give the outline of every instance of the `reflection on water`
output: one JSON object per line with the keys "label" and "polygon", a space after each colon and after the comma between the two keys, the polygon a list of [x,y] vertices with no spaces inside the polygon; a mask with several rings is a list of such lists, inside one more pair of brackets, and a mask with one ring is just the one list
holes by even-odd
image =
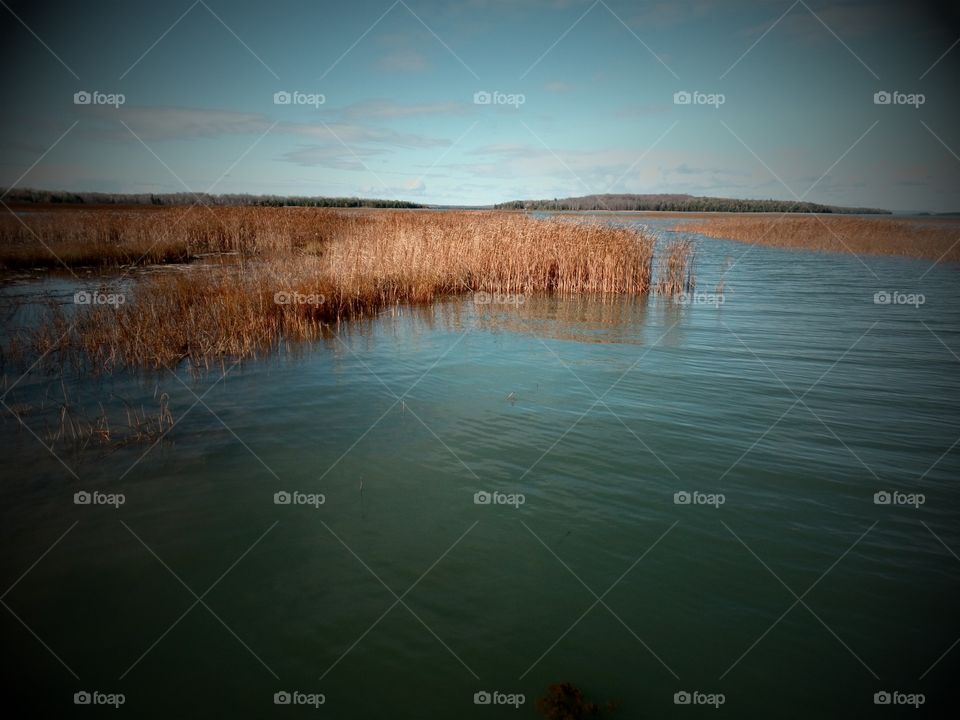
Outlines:
{"label": "reflection on water", "polygon": [[[8,587],[76,521],[76,527],[3,599],[83,681],[79,682],[8,612],[3,672],[65,708],[80,687],[121,688],[137,715],[167,717],[188,703],[195,714],[269,717],[278,689],[326,693],[328,717],[488,717],[492,708],[472,704],[479,689],[525,693],[524,717],[549,683],[570,679],[597,700],[622,700],[619,717],[672,716],[676,691],[724,692],[727,700],[717,717],[869,716],[874,692],[884,688],[926,692],[928,707],[950,705],[940,688],[960,667],[960,655],[949,653],[920,681],[960,632],[956,617],[957,563],[958,485],[960,302],[956,267],[908,260],[815,255],[701,239],[697,259],[698,290],[711,293],[724,276],[723,304],[678,303],[663,298],[619,299],[528,297],[521,305],[480,305],[468,297],[430,307],[396,309],[333,329],[317,344],[280,347],[275,354],[196,375],[159,372],[83,379],[6,371],[4,402],[32,407],[19,421],[6,409],[0,435],[6,471],[0,490],[0,561]],[[64,402],[87,410],[150,407],[159,392],[168,394],[176,425],[165,442],[52,453],[42,445]],[[880,290],[925,293],[921,308],[873,304]],[[74,505],[74,492],[124,494],[122,507]],[[36,298],[37,285],[7,283],[2,296],[23,308]],[[324,494],[321,506],[273,503],[280,491]],[[920,505],[874,504],[876,492],[923,494]],[[522,506],[473,503],[480,492],[525,495]],[[721,507],[673,501],[682,492],[725,496]],[[167,567],[199,596],[219,578],[204,602],[167,631],[195,600]],[[49,279],[38,290],[68,298],[75,286]]]}
{"label": "reflection on water", "polygon": [[477,327],[489,331],[509,331],[534,334],[542,337],[583,342],[610,343],[622,343],[637,342],[637,329],[644,327],[649,298],[629,298],[591,297],[561,298],[554,296],[527,296],[522,303],[515,306],[475,305]]}

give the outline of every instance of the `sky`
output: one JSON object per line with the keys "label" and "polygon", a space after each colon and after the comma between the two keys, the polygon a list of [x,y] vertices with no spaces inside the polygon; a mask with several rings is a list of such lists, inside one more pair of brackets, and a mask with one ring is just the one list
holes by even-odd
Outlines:
{"label": "sky", "polygon": [[53,2],[0,0],[0,46],[4,63],[5,100],[0,115],[0,186],[113,192],[197,192],[379,197],[449,205],[482,205],[513,200],[604,193],[684,193],[725,197],[799,199],[831,204],[942,212],[960,210],[960,6],[954,2],[763,0],[631,2],[624,0],[354,0],[350,2],[211,0]]}

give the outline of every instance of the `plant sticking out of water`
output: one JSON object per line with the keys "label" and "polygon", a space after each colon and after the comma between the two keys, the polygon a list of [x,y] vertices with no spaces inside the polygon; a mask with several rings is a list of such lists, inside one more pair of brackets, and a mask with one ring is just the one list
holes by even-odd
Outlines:
{"label": "plant sticking out of water", "polygon": [[618,704],[613,702],[602,705],[588,701],[579,687],[569,682],[553,683],[548,687],[546,695],[537,700],[537,708],[541,715],[548,720],[578,720],[590,718],[600,718],[608,715],[616,710]]}
{"label": "plant sticking out of water", "polygon": [[126,403],[126,428],[121,425],[116,432],[111,428],[110,419],[102,404],[99,405],[100,413],[91,419],[68,403],[61,404],[58,425],[47,433],[47,441],[51,446],[59,442],[71,449],[83,449],[92,443],[103,445],[110,445],[117,448],[129,445],[151,443],[158,441],[173,427],[174,421],[169,408],[169,397],[164,393],[160,396],[157,411],[152,413],[147,412],[142,406],[138,409]]}
{"label": "plant sticking out of water", "polygon": [[65,402],[60,405],[57,421],[57,425],[46,433],[46,440],[48,445],[53,446],[60,443],[67,447],[78,449],[83,449],[92,442],[110,443],[112,435],[107,417],[101,406],[101,414],[90,420],[84,416],[78,414],[72,406]]}
{"label": "plant sticking out of water", "polygon": [[695,287],[695,281],[693,267],[695,255],[695,247],[691,240],[681,239],[673,241],[668,245],[659,262],[656,290],[658,294],[672,297],[692,292]]}
{"label": "plant sticking out of water", "polygon": [[731,256],[726,256],[722,265],[721,270],[720,278],[715,288],[714,293],[717,295],[723,295],[726,285],[726,277],[734,262]]}
{"label": "plant sticking out of water", "polygon": [[157,442],[175,425],[171,411],[169,395],[156,389],[153,396],[157,403],[157,410],[149,413],[141,404],[138,408],[125,399],[121,398],[125,408],[125,422],[112,420],[102,402],[98,404],[99,412],[91,416],[78,401],[71,398],[61,376],[59,384],[62,395],[51,404],[46,394],[41,396],[37,406],[27,403],[12,403],[11,408],[18,423],[25,423],[24,416],[39,416],[45,427],[41,434],[49,447],[60,446],[68,450],[82,450],[92,445],[107,446],[118,448],[129,445]]}
{"label": "plant sticking out of water", "polygon": [[169,396],[166,392],[158,394],[158,410],[154,413],[147,413],[142,406],[138,409],[125,400],[127,424],[127,434],[124,443],[143,443],[154,442],[164,436],[175,424],[169,405]]}

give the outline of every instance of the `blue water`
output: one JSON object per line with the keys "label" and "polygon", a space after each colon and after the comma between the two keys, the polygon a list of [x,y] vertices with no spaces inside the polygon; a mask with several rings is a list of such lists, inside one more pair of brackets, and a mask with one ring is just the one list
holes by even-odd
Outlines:
{"label": "blue water", "polygon": [[[31,373],[3,397],[8,405],[22,404],[25,429],[6,408],[0,439],[6,471],[0,489],[3,596],[4,672],[39,711],[72,712],[74,691],[124,693],[124,710],[146,717],[307,715],[336,718],[536,717],[535,701],[552,682],[571,681],[596,702],[620,701],[615,717],[855,717],[938,714],[957,703],[950,682],[960,668],[956,600],[960,582],[959,450],[960,291],[957,266],[918,260],[794,252],[696,237],[699,304],[653,297],[627,300],[528,298],[522,306],[476,306],[469,299],[390,313],[342,328],[340,337],[197,375],[164,373],[64,379]],[[167,392],[177,424],[161,444],[79,450],[43,444],[65,392],[80,405],[131,403],[152,410],[159,392]],[[30,293],[73,294],[70,283],[33,281],[3,286],[10,328],[30,315]],[[323,693],[320,709],[274,706],[274,692]],[[923,693],[922,709],[875,706],[875,692]],[[720,709],[675,705],[676,692],[723,694]],[[123,493],[121,507],[74,505],[74,492]],[[473,704],[480,691],[524,695],[520,708]],[[279,491],[324,495],[320,506],[274,504]],[[874,304],[879,292],[924,295],[920,305]],[[475,504],[476,492],[496,492],[512,504]],[[881,492],[898,493],[891,504],[874,503]],[[10,365],[4,391],[21,375]],[[29,302],[13,310],[13,294]]]}

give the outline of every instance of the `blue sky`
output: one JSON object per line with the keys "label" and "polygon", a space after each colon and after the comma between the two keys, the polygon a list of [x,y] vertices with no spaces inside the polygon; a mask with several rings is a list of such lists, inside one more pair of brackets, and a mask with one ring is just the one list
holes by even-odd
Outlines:
{"label": "blue sky", "polygon": [[[607,192],[673,192],[734,197],[795,199],[906,210],[960,210],[959,23],[956,3],[740,1],[625,2],[618,0],[521,0],[297,2],[200,1],[67,3],[6,1],[0,8],[6,91],[0,138],[0,185],[123,192],[231,192],[386,197],[442,204],[484,204],[520,198],[548,198]],[[73,103],[77,91],[124,95],[123,105]],[[674,104],[674,94],[683,91],[724,96],[722,104]],[[323,95],[323,104],[274,104],[275,92]],[[874,104],[878,91],[923,96],[923,104]],[[497,91],[507,104],[475,104],[475,93]]]}

